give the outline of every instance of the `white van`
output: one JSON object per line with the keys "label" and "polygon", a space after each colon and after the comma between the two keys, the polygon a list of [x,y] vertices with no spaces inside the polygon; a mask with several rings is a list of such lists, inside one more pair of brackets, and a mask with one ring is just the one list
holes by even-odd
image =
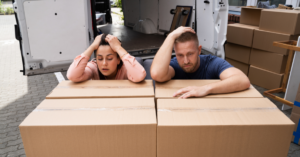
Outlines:
{"label": "white van", "polygon": [[[121,40],[123,46],[131,55],[141,57],[144,59],[153,58],[155,54],[165,39],[165,34],[169,32],[174,15],[169,12],[177,6],[187,6],[192,7],[192,11],[189,20],[186,25],[192,27],[197,33],[199,41],[205,51],[224,58],[224,50],[223,46],[226,39],[228,12],[228,0],[128,0],[122,0],[122,9],[124,13],[124,26],[108,24],[102,25],[97,28],[95,18],[95,6],[101,4],[110,5],[110,0],[103,0],[100,2],[93,0],[20,0],[16,1],[12,0],[15,12],[17,23],[15,27],[16,33],[16,38],[20,41],[20,45],[23,62],[23,75],[30,75],[61,71],[66,71],[75,57],[80,54],[92,43],[94,39],[99,33],[113,34]],[[142,33],[133,28],[138,26],[140,30],[147,30]],[[110,8],[106,8],[108,19],[110,14]]]}

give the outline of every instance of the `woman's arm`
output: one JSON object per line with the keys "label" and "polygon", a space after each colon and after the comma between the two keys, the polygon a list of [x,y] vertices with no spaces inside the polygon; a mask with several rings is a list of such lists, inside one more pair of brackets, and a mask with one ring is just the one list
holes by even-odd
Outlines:
{"label": "woman's arm", "polygon": [[97,36],[92,44],[80,55],[75,58],[73,62],[70,66],[67,72],[67,75],[68,79],[74,82],[80,82],[88,80],[92,77],[93,74],[91,69],[87,66],[89,60],[94,51],[98,49],[101,40],[101,36],[103,35],[98,35],[100,36]]}
{"label": "woman's arm", "polygon": [[136,61],[135,57],[134,57],[127,53],[122,58],[123,63],[127,70],[127,75],[128,79],[132,81],[133,82],[140,82],[144,80],[146,76],[146,72],[143,66],[137,61]]}

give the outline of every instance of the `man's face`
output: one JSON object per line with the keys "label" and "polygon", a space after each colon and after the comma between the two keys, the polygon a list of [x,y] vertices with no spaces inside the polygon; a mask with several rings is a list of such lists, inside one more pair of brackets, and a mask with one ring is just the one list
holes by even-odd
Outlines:
{"label": "man's face", "polygon": [[174,48],[177,59],[178,62],[180,67],[187,73],[192,73],[196,71],[200,63],[197,62],[200,62],[198,55],[200,55],[201,51],[201,46],[198,47],[198,44],[194,41],[187,41],[182,43],[180,42],[175,43]]}

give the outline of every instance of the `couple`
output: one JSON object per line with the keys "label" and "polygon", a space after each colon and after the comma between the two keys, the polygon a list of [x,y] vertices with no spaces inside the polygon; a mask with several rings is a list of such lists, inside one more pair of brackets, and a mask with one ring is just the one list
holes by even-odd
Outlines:
{"label": "couple", "polygon": [[[155,81],[162,82],[168,81],[171,79],[221,79],[221,82],[214,83],[199,87],[195,86],[187,87],[179,90],[172,96],[181,96],[178,98],[198,97],[202,97],[210,94],[227,93],[244,90],[250,87],[250,82],[247,76],[242,72],[231,65],[226,61],[217,57],[209,55],[200,55],[202,46],[198,46],[198,39],[193,29],[189,27],[179,27],[171,33],[168,36],[154,58],[150,71],[151,76]],[[98,35],[95,39],[92,45],[84,52],[80,55],[76,57],[68,70],[67,75],[68,79],[74,82],[80,82],[91,79],[96,80],[108,79],[121,80],[128,79],[133,82],[139,82],[144,80],[146,76],[145,68],[136,61],[134,57],[129,54],[121,45],[120,41],[115,36],[109,35]],[[89,62],[88,61],[94,51],[96,49],[96,58]],[[176,57],[171,60],[172,50],[174,47]]]}

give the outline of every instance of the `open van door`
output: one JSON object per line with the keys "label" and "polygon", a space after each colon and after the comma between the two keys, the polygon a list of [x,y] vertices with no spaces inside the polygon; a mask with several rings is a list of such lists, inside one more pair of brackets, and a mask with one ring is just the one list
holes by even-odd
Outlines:
{"label": "open van door", "polygon": [[165,0],[122,0],[122,5],[124,13],[124,25],[128,27],[133,27],[140,20],[148,19],[152,21],[153,25],[157,30],[157,34],[163,34],[170,31],[171,26],[174,15],[171,14],[171,10],[176,8],[176,6],[191,6],[193,9],[190,20],[188,26],[194,29],[197,33],[199,39],[199,43],[203,47],[204,51],[222,58],[224,59],[225,55],[224,48],[223,46],[226,40],[227,27],[228,21],[228,0]]}
{"label": "open van door", "polygon": [[13,2],[17,25],[15,26],[16,38],[20,43],[21,52],[23,63],[23,75],[29,75],[61,71],[66,71],[75,57],[85,51],[93,41],[96,32],[95,17],[95,12],[92,5],[94,0],[44,0],[40,1],[32,0],[19,0]]}

